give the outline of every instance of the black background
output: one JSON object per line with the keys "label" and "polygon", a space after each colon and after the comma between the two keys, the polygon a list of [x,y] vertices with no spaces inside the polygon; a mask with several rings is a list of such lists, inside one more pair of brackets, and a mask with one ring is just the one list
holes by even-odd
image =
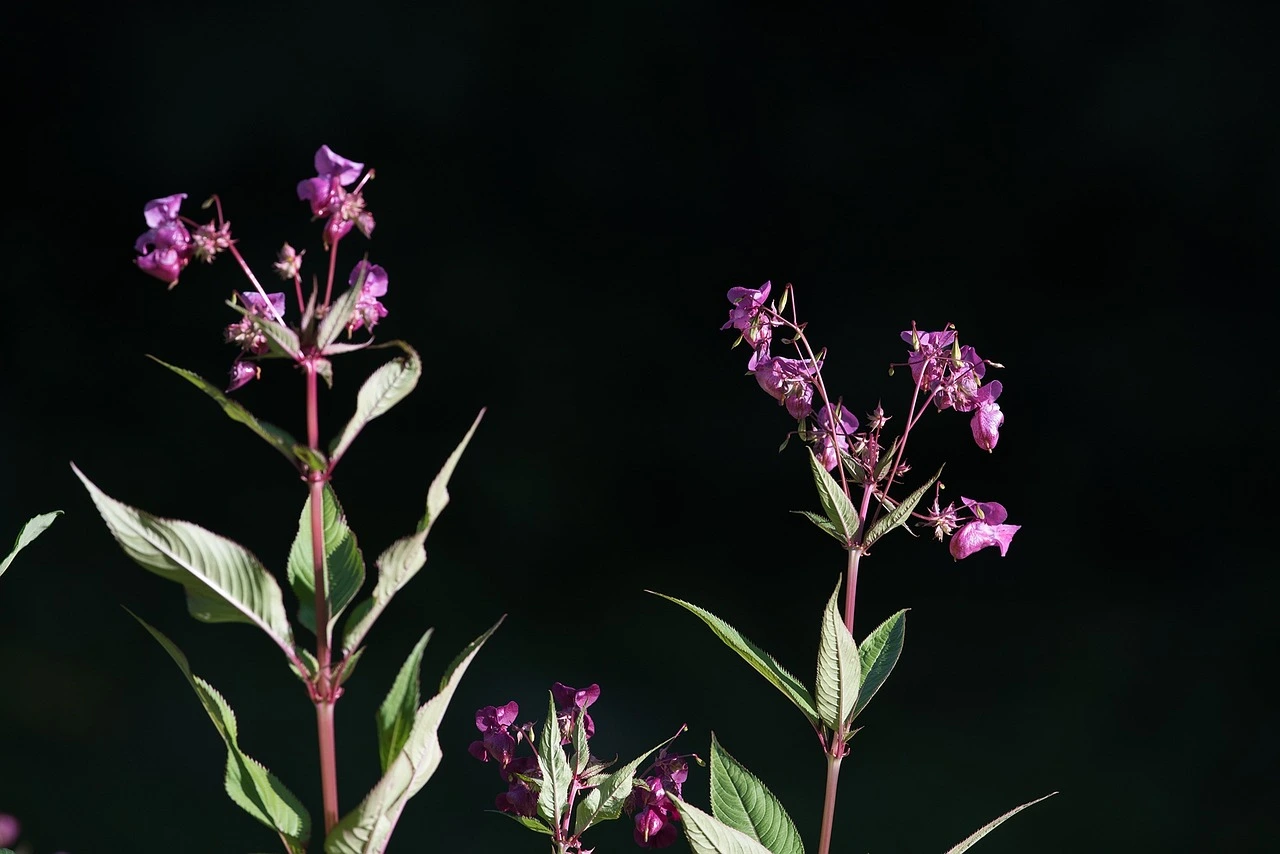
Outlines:
{"label": "black background", "polygon": [[[435,625],[423,672],[427,691],[459,648],[505,612],[508,619],[468,672],[440,732],[446,759],[403,817],[391,850],[540,851],[545,841],[486,811],[501,783],[466,754],[475,707],[514,699],[539,718],[550,683],[601,684],[595,752],[629,758],[689,724],[678,745],[705,754],[711,731],[781,797],[814,849],[824,764],[805,720],[691,616],[641,591],[657,588],[714,610],[810,681],[820,611],[844,562],[840,549],[788,510],[817,507],[799,445],[775,452],[791,422],[751,381],[723,323],[729,286],[794,283],[813,341],[830,349],[826,381],[861,416],[878,401],[900,416],[908,395],[898,331],[953,322],[982,355],[1003,362],[1005,431],[992,456],[974,447],[963,416],[930,417],[909,450],[919,477],[946,460],[949,494],[1001,501],[1022,529],[1004,560],[991,549],[959,564],[928,538],[890,537],[863,564],[857,636],[902,606],[912,608],[900,667],[868,710],[840,781],[838,851],[942,851],[1009,806],[1060,790],[980,844],[980,851],[1262,851],[1276,849],[1277,737],[1263,694],[1273,666],[1272,451],[1258,440],[1271,429],[1280,182],[1274,78],[1263,62],[1278,16],[1221,4],[976,3],[747,11],[737,4],[601,4],[557,10],[514,4],[390,11],[390,6],[229,4],[16,11],[5,29],[5,157],[2,537],[41,510],[67,512],[0,580],[0,809],[21,816],[36,852],[270,851],[273,839],[222,794],[223,745],[179,673],[121,605],[166,631],[238,711],[242,747],[276,771],[320,819],[313,712],[273,645],[247,625],[201,625],[184,614],[181,590],[131,565],[110,538],[68,462],[120,500],[227,534],[281,571],[305,492],[272,450],[144,353],[221,380],[235,352],[219,340],[232,315],[221,302],[244,282],[230,260],[188,271],[172,293],[131,266],[144,202],[171,193],[220,194],[242,250],[261,275],[286,239],[319,271],[319,233],[293,192],[321,142],[378,170],[367,194],[377,232],[343,242],[343,274],[364,250],[391,275],[381,336],[408,339],[427,362],[418,391],[363,434],[334,481],[369,560],[414,525],[431,478],[482,405],[490,409],[451,486],[453,502],[428,541],[429,564],[387,611],[337,713],[342,806],[350,809],[378,776],[372,713],[419,632]],[[301,382],[284,362],[236,396],[262,417],[301,433]],[[341,426],[374,354],[343,359],[322,408],[326,436]],[[631,847],[622,821],[597,832],[599,851]],[[685,793],[705,809],[706,770],[694,770]]]}

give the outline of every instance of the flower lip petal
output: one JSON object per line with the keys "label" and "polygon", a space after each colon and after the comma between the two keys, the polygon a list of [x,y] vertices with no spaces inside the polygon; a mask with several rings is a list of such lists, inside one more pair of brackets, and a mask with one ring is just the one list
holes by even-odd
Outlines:
{"label": "flower lip petal", "polygon": [[347,186],[357,180],[364,168],[363,163],[353,161],[336,154],[326,145],[322,145],[317,151],[314,158],[314,166],[319,176],[336,176],[341,186]]}

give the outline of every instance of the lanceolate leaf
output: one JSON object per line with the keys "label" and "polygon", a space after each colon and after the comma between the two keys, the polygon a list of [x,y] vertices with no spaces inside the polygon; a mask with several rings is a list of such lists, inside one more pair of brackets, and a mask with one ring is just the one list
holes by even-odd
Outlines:
{"label": "lanceolate leaf", "polygon": [[0,575],[4,574],[18,553],[44,532],[63,511],[59,510],[38,515],[27,521],[19,532],[12,549],[0,564]]}
{"label": "lanceolate leaf", "polygon": [[957,845],[948,850],[947,854],[961,854],[969,849],[977,842],[1005,821],[1024,809],[1040,802],[1058,793],[1053,792],[1017,807],[985,825],[973,834]]}
{"label": "lanceolate leaf", "polygon": [[391,342],[405,351],[406,355],[394,359],[374,371],[363,384],[358,394],[355,413],[331,447],[330,457],[334,465],[340,459],[363,428],[371,421],[384,414],[413,390],[422,372],[422,363],[417,353],[403,341]]}
{"label": "lanceolate leaf", "polygon": [[858,650],[862,684],[851,718],[857,716],[866,706],[888,677],[900,656],[904,642],[906,608],[890,617],[865,638]]}
{"label": "lanceolate leaf", "polygon": [[852,636],[845,625],[838,608],[840,585],[839,580],[823,614],[814,694],[819,715],[826,727],[833,732],[850,720],[857,700],[861,680],[859,655]]}
{"label": "lanceolate leaf", "polygon": [[809,452],[811,470],[823,510],[827,517],[846,544],[852,543],[857,531],[859,522],[857,512],[838,481],[828,472],[813,453]]}
{"label": "lanceolate leaf", "polygon": [[420,701],[420,670],[423,653],[433,631],[428,629],[413,648],[398,674],[377,713],[378,747],[381,771],[386,772],[393,758],[399,754],[408,738]]}
{"label": "lanceolate leaf", "polygon": [[294,331],[271,319],[252,313],[237,302],[228,300],[227,305],[242,315],[251,318],[256,328],[262,331],[267,338],[270,349],[269,356],[279,358],[297,359],[300,349],[300,344],[298,336]]}
{"label": "lanceolate leaf", "polygon": [[739,830],[733,828],[711,815],[668,793],[669,797],[677,804],[688,843],[692,854],[775,854],[757,840]]}
{"label": "lanceolate leaf", "polygon": [[378,580],[370,598],[357,605],[349,616],[343,638],[343,649],[349,651],[358,647],[391,599],[425,564],[426,556],[424,544],[431,527],[449,501],[447,483],[484,414],[483,408],[461,442],[446,461],[428,489],[425,514],[419,522],[415,533],[396,541],[377,558]]}
{"label": "lanceolate leaf", "polygon": [[167,363],[150,355],[152,360],[167,368],[197,387],[215,401],[231,419],[245,425],[279,451],[296,467],[299,461],[314,468],[316,453],[284,430],[257,418],[240,403],[228,397],[218,388],[193,372]]}
{"label": "lanceolate leaf", "polygon": [[364,275],[354,286],[350,288],[333,301],[328,312],[322,320],[317,333],[317,346],[320,350],[324,350],[336,340],[343,330],[350,322],[353,315],[363,288]]}
{"label": "lanceolate leaf", "polygon": [[[364,560],[355,536],[348,526],[343,510],[330,484],[324,484],[321,503],[325,572],[330,614],[328,637],[335,622],[357,593],[365,580]],[[287,573],[290,585],[299,600],[298,620],[303,625],[315,633],[315,575],[313,562],[311,520],[311,500],[309,495],[301,514],[298,530],[287,560]]]}
{"label": "lanceolate leaf", "polygon": [[847,540],[837,528],[823,515],[809,511],[791,511],[791,512],[805,517],[816,526],[837,540],[843,545],[847,545]]}
{"label": "lanceolate leaf", "polygon": [[937,473],[918,489],[914,491],[905,499],[874,522],[867,531],[863,539],[863,549],[869,547],[877,540],[895,527],[905,522],[929,488],[935,483],[940,476],[942,469],[940,468]]}
{"label": "lanceolate leaf", "polygon": [[762,782],[725,751],[712,732],[710,763],[711,791],[711,805],[714,816],[727,825],[741,831],[762,844],[773,854],[804,854],[803,843],[794,823],[781,804]]}
{"label": "lanceolate leaf", "polygon": [[713,632],[718,637],[792,701],[816,728],[820,721],[813,697],[801,681],[788,672],[769,655],[727,623],[709,612],[695,605],[649,589],[648,591],[683,607],[703,620]]}
{"label": "lanceolate leaf", "polygon": [[278,584],[253,554],[238,544],[189,522],[161,519],[112,499],[100,490],[72,464],[72,468],[84,484],[111,532],[126,553],[142,567],[168,580],[179,583],[186,589],[188,610],[195,618],[205,622],[245,622],[259,626],[291,657],[293,648],[292,634]]}
{"label": "lanceolate leaf", "polygon": [[327,836],[324,848],[325,854],[380,854],[385,850],[393,830],[408,800],[422,788],[438,767],[443,755],[437,734],[442,718],[464,672],[480,648],[501,623],[502,619],[469,645],[446,670],[439,693],[418,709],[407,740],[381,779],[356,809],[341,819]]}
{"label": "lanceolate leaf", "polygon": [[537,801],[538,816],[552,826],[558,826],[568,804],[569,790],[573,775],[567,758],[560,742],[560,733],[554,696],[548,693],[549,704],[548,711],[536,744],[536,751],[542,782]]}
{"label": "lanceolate leaf", "polygon": [[590,827],[604,821],[615,820],[621,815],[623,803],[633,789],[636,770],[654,753],[673,741],[679,734],[673,736],[595,783],[596,787],[578,804],[574,819],[574,834],[579,836]]}
{"label": "lanceolate leaf", "polygon": [[257,820],[276,831],[292,853],[302,854],[310,835],[310,816],[299,800],[267,769],[239,749],[236,717],[228,703],[209,683],[192,674],[186,657],[166,636],[135,615],[131,614],[164,648],[181,670],[191,685],[227,746],[226,790],[232,800]]}

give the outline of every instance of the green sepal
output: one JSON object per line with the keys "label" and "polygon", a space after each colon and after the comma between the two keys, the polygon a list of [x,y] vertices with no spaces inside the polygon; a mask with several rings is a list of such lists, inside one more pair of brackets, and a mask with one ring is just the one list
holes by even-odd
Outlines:
{"label": "green sepal", "polygon": [[712,815],[706,813],[668,792],[669,798],[677,804],[686,838],[692,854],[775,854],[754,838],[730,826]]}
{"label": "green sepal", "polygon": [[903,647],[905,632],[905,615],[908,609],[904,609],[891,616],[867,636],[858,648],[861,676],[861,684],[856,704],[848,721],[857,717],[884,683],[898,661]]}
{"label": "green sepal", "polygon": [[385,772],[393,758],[398,755],[408,738],[420,701],[420,670],[423,653],[433,631],[429,628],[414,646],[401,668],[377,712],[378,749],[381,770]]}
{"label": "green sepal", "polygon": [[859,521],[857,511],[839,483],[824,467],[815,455],[810,450],[809,459],[812,474],[823,511],[845,545],[852,544],[857,533]]}
{"label": "green sepal", "polygon": [[537,802],[537,815],[552,826],[558,827],[568,805],[569,790],[572,782],[573,773],[560,741],[560,733],[554,696],[548,691],[549,708],[535,747],[542,780]]}
{"label": "green sepal", "polygon": [[773,854],[804,854],[803,842],[793,821],[778,800],[766,786],[723,748],[712,732],[710,757],[711,803],[713,815],[727,825],[746,834],[767,848]]}
{"label": "green sepal", "polygon": [[395,826],[409,799],[421,790],[437,769],[443,756],[437,733],[444,714],[462,676],[481,647],[492,635],[501,623],[501,619],[464,649],[445,670],[438,693],[418,709],[407,740],[380,780],[358,806],[339,821],[325,839],[324,854],[379,854],[385,850]]}
{"label": "green sepal", "polygon": [[7,570],[18,553],[49,528],[57,517],[64,513],[60,510],[34,516],[28,520],[20,530],[16,538],[12,549],[0,564],[0,577]]}
{"label": "green sepal", "polygon": [[787,671],[772,657],[726,622],[708,611],[685,601],[650,590],[646,590],[651,593],[679,605],[697,616],[731,649],[739,654],[742,658],[793,702],[815,728],[820,727],[820,720],[813,697],[801,681]]}
{"label": "green sepal", "polygon": [[341,686],[352,676],[367,647],[361,647],[348,655],[345,660],[345,665],[338,676],[337,684]]}
{"label": "green sepal", "polygon": [[128,556],[143,568],[186,588],[188,611],[197,619],[208,623],[241,622],[257,625],[289,656],[293,652],[293,636],[280,589],[275,579],[252,553],[236,543],[189,522],[163,519],[124,504],[106,495],[72,463],[73,470],[85,486],[112,534]]}
{"label": "green sepal", "polygon": [[821,721],[832,732],[837,731],[851,719],[857,701],[861,679],[860,661],[856,645],[841,616],[838,606],[840,586],[839,581],[823,612],[814,696]]}
{"label": "green sepal", "polygon": [[1052,792],[1047,795],[1023,804],[1013,809],[985,825],[960,843],[948,850],[945,854],[961,854],[966,851],[982,838],[1012,816],[1025,809],[1057,794],[1057,792]]}
{"label": "green sepal", "polygon": [[[324,483],[321,508],[325,576],[329,606],[329,624],[324,637],[331,637],[334,624],[359,591],[365,580],[365,568],[363,556],[331,484]],[[299,600],[298,621],[315,634],[315,576],[312,551],[311,498],[308,494],[301,513],[298,529],[287,559],[287,575],[291,588]]]}
{"label": "green sepal", "polygon": [[875,521],[869,528],[864,536],[862,545],[864,549],[869,548],[874,542],[894,528],[906,521],[928,489],[937,481],[943,469],[939,468],[938,472],[923,485],[909,495],[901,502]]}
{"label": "green sepal", "polygon": [[419,380],[422,370],[421,358],[409,345],[401,341],[388,342],[403,349],[406,355],[394,359],[378,368],[366,379],[358,393],[355,413],[331,446],[329,455],[334,464],[343,456],[361,430],[371,421],[384,414],[413,390]]}
{"label": "green sepal", "polygon": [[310,836],[310,816],[304,806],[280,780],[260,763],[248,756],[239,748],[236,717],[229,704],[209,683],[192,673],[186,656],[162,633],[133,613],[129,612],[163,647],[186,677],[225,743],[227,750],[225,787],[229,796],[235,803],[260,822],[276,831],[291,853],[302,854]]}

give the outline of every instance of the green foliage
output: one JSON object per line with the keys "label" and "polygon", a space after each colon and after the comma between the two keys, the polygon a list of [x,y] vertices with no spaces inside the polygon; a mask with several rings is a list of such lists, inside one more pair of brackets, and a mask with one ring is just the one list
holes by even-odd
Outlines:
{"label": "green foliage", "polygon": [[693,854],[775,854],[750,835],[728,825],[719,819],[700,810],[674,795],[669,795],[678,808],[689,847]]}
{"label": "green foliage", "polygon": [[753,775],[724,749],[712,733],[710,758],[711,804],[713,815],[727,826],[742,832],[758,842],[774,854],[804,854],[804,846],[795,824],[777,799],[758,778]]}
{"label": "green foliage", "polygon": [[420,701],[420,670],[423,653],[433,631],[429,628],[415,645],[396,677],[377,713],[378,747],[381,770],[385,773],[394,757],[399,754],[408,739]]}
{"label": "green foliage", "polygon": [[[333,625],[358,592],[365,579],[365,564],[355,536],[348,526],[344,512],[331,485],[327,483],[323,487],[321,507],[326,591],[329,604],[329,624],[324,632],[326,638],[331,636]],[[315,576],[312,550],[311,499],[308,495],[300,517],[298,529],[287,560],[287,574],[290,585],[299,600],[298,620],[304,626],[315,633]]]}
{"label": "green foliage", "polygon": [[833,527],[828,531],[847,546],[853,543],[857,535],[859,520],[857,512],[840,484],[824,467],[811,450],[808,455],[811,471],[823,511]]}
{"label": "green foliage", "polygon": [[595,786],[577,806],[574,819],[574,835],[579,836],[589,828],[604,821],[616,820],[621,816],[623,804],[633,788],[637,769],[654,753],[672,742],[677,736],[673,736],[620,768],[601,778],[591,781]]}
{"label": "green foliage", "polygon": [[838,731],[849,722],[856,704],[861,680],[861,667],[857,648],[851,634],[845,625],[838,608],[840,585],[839,581],[824,611],[821,626],[815,690],[816,707],[823,724],[832,732]]}
{"label": "green foliage", "polygon": [[904,642],[906,608],[890,617],[865,638],[858,650],[861,675],[861,687],[850,720],[856,717],[866,706],[888,677],[900,656]]}
{"label": "green foliage", "polygon": [[560,742],[560,734],[553,694],[548,693],[549,708],[536,744],[538,764],[542,779],[537,802],[538,816],[553,827],[559,827],[565,810],[568,806],[569,792],[573,777],[573,772]]}
{"label": "green foliage", "polygon": [[946,854],[961,854],[966,851],[978,841],[1015,814],[1058,793],[1053,792],[1034,800],[1023,804],[1013,809],[990,822],[958,844],[947,851]]}
{"label": "green foliage", "polygon": [[387,412],[415,388],[422,372],[422,364],[419,356],[407,343],[398,340],[388,343],[404,350],[406,355],[395,359],[381,366],[366,379],[358,393],[355,413],[331,446],[329,455],[334,465],[343,456],[356,437],[368,423]]}
{"label": "green foliage", "polygon": [[332,302],[327,313],[321,321],[317,332],[316,343],[317,348],[323,351],[331,345],[348,325],[354,313],[363,289],[363,284],[368,268],[355,285],[348,289]]}
{"label": "green foliage", "polygon": [[191,672],[187,658],[166,636],[137,616],[131,614],[164,648],[186,677],[226,744],[227,756],[225,785],[229,798],[260,822],[276,831],[291,853],[302,854],[310,835],[310,817],[305,808],[286,786],[261,764],[244,753],[239,747],[236,718],[227,701],[208,683]]}
{"label": "green foliage", "polygon": [[874,522],[864,536],[862,545],[864,549],[869,547],[876,541],[895,527],[906,522],[923,496],[941,475],[942,467],[938,472],[924,484],[905,498],[902,502]]}
{"label": "green foliage", "polygon": [[17,554],[51,526],[54,520],[64,512],[60,510],[34,516],[26,522],[20,530],[11,551],[0,563],[0,577],[8,569]]}

